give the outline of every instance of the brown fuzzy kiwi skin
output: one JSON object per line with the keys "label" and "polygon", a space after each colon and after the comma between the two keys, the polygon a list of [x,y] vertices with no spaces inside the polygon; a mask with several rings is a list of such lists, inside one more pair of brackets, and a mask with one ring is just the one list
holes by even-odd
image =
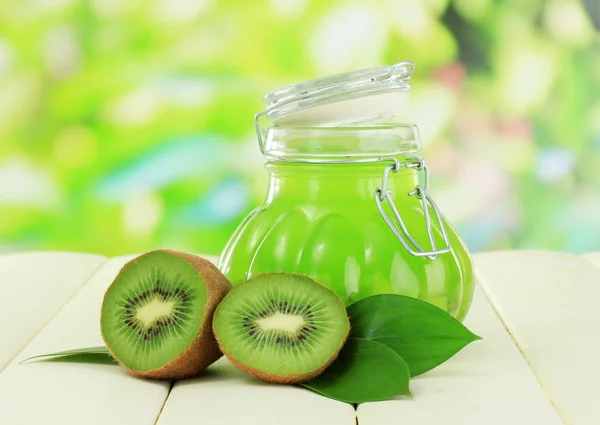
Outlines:
{"label": "brown fuzzy kiwi skin", "polygon": [[[137,377],[144,378],[173,380],[194,377],[204,370],[222,356],[211,326],[214,312],[219,303],[232,288],[231,283],[211,262],[199,256],[191,254],[165,249],[146,252],[143,256],[155,252],[163,252],[186,260],[202,277],[205,283],[207,292],[207,300],[201,325],[195,338],[188,347],[169,363],[157,369],[146,371],[140,371],[131,369],[117,358],[112,351],[107,339],[102,335],[107,348],[113,357],[131,374]],[[125,264],[123,268],[129,264],[136,261],[140,256]],[[105,295],[104,301],[110,290],[110,286]]]}
{"label": "brown fuzzy kiwi skin", "polygon": [[[238,361],[230,355],[220,341],[217,334],[214,329],[214,319],[213,322],[213,333],[222,352],[233,365],[244,372],[261,380],[268,382],[279,384],[293,384],[305,382],[310,380],[321,374],[337,358],[349,335],[351,326],[349,318],[347,316],[348,324],[347,331],[336,351],[323,365],[316,369],[300,374],[278,375],[265,372],[248,366]],[[235,286],[245,285],[262,276],[271,275],[282,275],[306,278],[330,291],[335,295],[345,312],[346,310],[345,305],[341,299],[336,293],[319,282],[307,276],[292,273],[272,272],[266,272],[258,275],[250,279]],[[228,293],[224,299],[229,295]]]}

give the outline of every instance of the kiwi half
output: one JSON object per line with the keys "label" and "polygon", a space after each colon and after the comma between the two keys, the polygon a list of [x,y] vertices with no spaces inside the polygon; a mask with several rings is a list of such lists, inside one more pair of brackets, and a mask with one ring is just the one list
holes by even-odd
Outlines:
{"label": "kiwi half", "polygon": [[101,313],[101,330],[106,346],[116,360],[134,375],[147,378],[178,379],[194,376],[221,357],[211,326],[213,313],[217,305],[231,288],[231,284],[219,270],[207,260],[197,256],[169,250],[157,250],[142,255],[125,264],[104,295]]}
{"label": "kiwi half", "polygon": [[221,350],[234,365],[247,373],[266,381],[286,384],[307,381],[321,373],[337,356],[349,333],[350,325],[344,304],[335,293],[319,283],[305,276],[281,273],[269,273],[260,275],[233,288],[216,309],[213,321],[213,329]]}

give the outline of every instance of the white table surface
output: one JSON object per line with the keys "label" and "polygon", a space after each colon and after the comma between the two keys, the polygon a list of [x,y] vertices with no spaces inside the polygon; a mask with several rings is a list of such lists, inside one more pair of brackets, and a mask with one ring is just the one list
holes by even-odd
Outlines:
{"label": "white table surface", "polygon": [[508,251],[476,254],[474,258],[479,284],[466,325],[484,339],[469,346],[442,366],[412,381],[413,399],[399,399],[354,406],[325,398],[298,387],[264,384],[244,375],[222,359],[210,368],[209,373],[195,379],[174,383],[139,380],[128,375],[122,368],[110,365],[45,362],[18,365],[19,361],[32,355],[102,344],[99,329],[99,312],[103,293],[121,267],[132,256],[109,259],[87,254],[44,252],[0,255],[0,425],[7,425],[197,425],[425,425],[600,425],[600,311],[595,304],[600,304],[600,252],[579,256],[563,253],[535,251]]}

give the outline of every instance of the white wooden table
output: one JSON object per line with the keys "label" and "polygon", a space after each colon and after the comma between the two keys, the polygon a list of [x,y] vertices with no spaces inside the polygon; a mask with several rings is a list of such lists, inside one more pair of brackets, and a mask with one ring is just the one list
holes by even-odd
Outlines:
{"label": "white wooden table", "polygon": [[45,362],[18,365],[19,361],[31,355],[102,344],[99,328],[99,311],[104,291],[128,257],[108,259],[97,255],[65,253],[25,253],[0,255],[0,425],[182,425],[186,424],[219,425],[515,425],[600,425],[600,253],[579,256],[563,253],[533,251],[477,253],[474,257],[480,283],[466,325],[485,339],[471,345],[442,366],[411,382],[414,399],[400,399],[354,406],[327,399],[300,388],[263,384],[241,374],[223,359],[213,366],[208,374],[193,380],[174,383],[145,381],[132,378],[121,368],[109,365]]}

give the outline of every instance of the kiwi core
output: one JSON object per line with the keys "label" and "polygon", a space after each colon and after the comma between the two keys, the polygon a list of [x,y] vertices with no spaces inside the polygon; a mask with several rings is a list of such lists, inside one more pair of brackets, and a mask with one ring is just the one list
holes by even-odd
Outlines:
{"label": "kiwi core", "polygon": [[140,321],[147,327],[156,323],[160,318],[165,317],[165,318],[170,316],[173,310],[174,305],[174,301],[164,302],[158,299],[154,298],[147,304],[137,310],[136,318]]}
{"label": "kiwi core", "polygon": [[268,317],[260,319],[256,322],[263,331],[267,331],[272,330],[296,334],[304,326],[305,322],[302,315],[285,314],[278,311]]}

